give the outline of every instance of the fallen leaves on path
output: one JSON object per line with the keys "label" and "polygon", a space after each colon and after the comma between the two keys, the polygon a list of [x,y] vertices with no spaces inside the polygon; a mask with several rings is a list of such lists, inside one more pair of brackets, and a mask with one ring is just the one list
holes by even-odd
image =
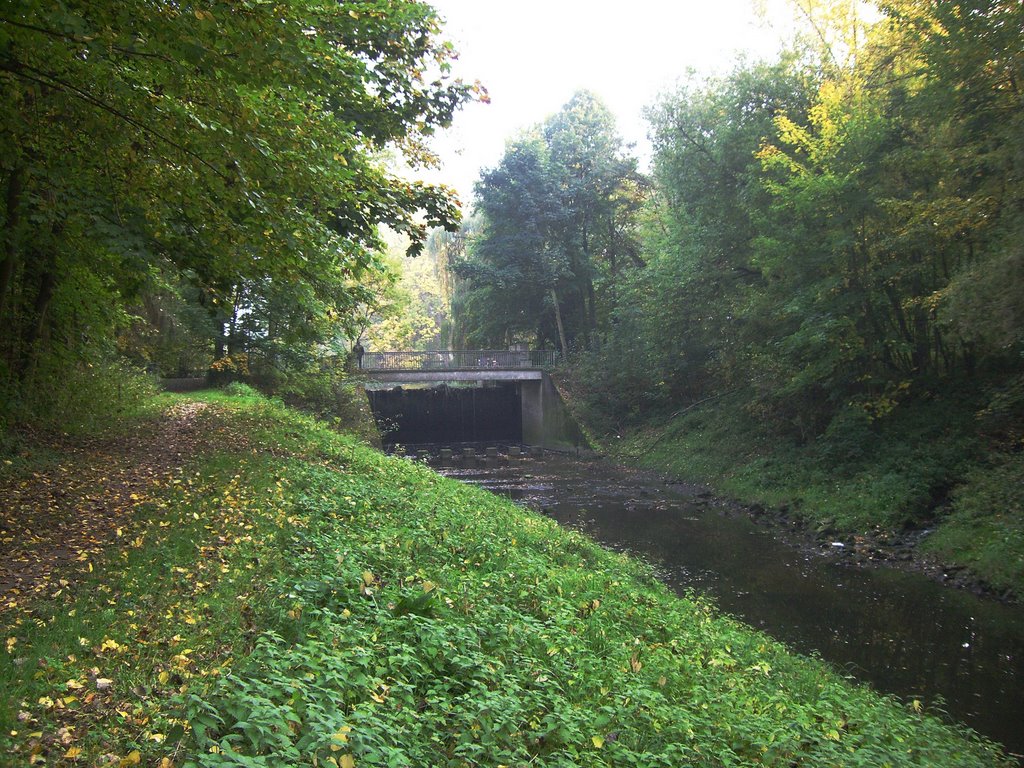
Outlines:
{"label": "fallen leaves on path", "polygon": [[92,571],[98,555],[111,544],[133,545],[133,524],[138,507],[147,501],[153,489],[171,481],[185,459],[194,453],[200,430],[196,420],[205,404],[197,402],[184,402],[173,405],[166,414],[133,434],[105,440],[75,440],[64,437],[43,439],[42,447],[60,456],[55,466],[0,482],[0,614],[18,609],[37,596],[58,596],[79,573]]}

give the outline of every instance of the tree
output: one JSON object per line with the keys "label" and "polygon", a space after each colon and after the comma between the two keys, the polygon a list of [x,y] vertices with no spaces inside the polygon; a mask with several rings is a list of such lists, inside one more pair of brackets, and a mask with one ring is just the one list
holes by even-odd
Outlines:
{"label": "tree", "polygon": [[465,281],[455,306],[459,309],[461,322],[475,328],[467,333],[468,340],[486,346],[503,346],[526,334],[536,334],[537,338],[556,338],[552,332],[552,319],[560,317],[561,309],[557,296],[568,274],[568,266],[563,255],[556,246],[555,235],[565,214],[549,170],[546,145],[535,132],[510,143],[498,167],[483,173],[477,185],[477,213],[484,222],[477,236],[468,242],[465,257],[454,265],[454,273]]}
{"label": "tree", "polygon": [[575,94],[565,106],[544,124],[544,136],[550,152],[550,164],[565,215],[559,234],[559,247],[572,275],[578,304],[582,314],[579,323],[583,346],[589,348],[591,334],[598,329],[598,304],[596,284],[616,277],[624,257],[630,256],[634,265],[641,264],[636,251],[622,234],[630,226],[623,222],[621,212],[636,207],[630,204],[635,196],[637,178],[635,160],[622,157],[622,141],[617,134],[613,115],[593,93],[582,91]]}
{"label": "tree", "polygon": [[747,410],[768,431],[810,441],[847,416],[872,422],[885,417],[909,397],[926,397],[957,380],[991,388],[1002,412],[1023,412],[1018,394],[1024,323],[1022,237],[1022,52],[1019,31],[1024,21],[1021,3],[985,0],[954,4],[901,0],[881,3],[882,19],[867,25],[853,3],[801,0],[797,4],[813,35],[775,64],[746,66],[710,85],[683,88],[653,109],[655,193],[643,216],[644,266],[627,276],[611,316],[609,340],[591,370],[615,370],[613,357],[631,354],[652,381],[615,372],[588,396],[593,402],[614,403],[616,387],[632,401],[669,409],[742,389]]}
{"label": "tree", "polygon": [[31,381],[36,363],[45,356],[71,363],[101,349],[126,319],[117,309],[182,279],[198,288],[213,319],[229,317],[231,298],[270,287],[283,300],[285,285],[301,283],[313,289],[289,294],[305,311],[277,315],[286,321],[351,305],[343,287],[374,268],[380,222],[409,233],[416,252],[429,226],[455,224],[455,202],[441,189],[400,180],[388,172],[383,151],[394,147],[416,161],[423,137],[447,121],[474,88],[448,77],[449,45],[439,41],[435,11],[420,2],[287,3],[213,2],[201,8],[130,0],[113,3],[18,0],[0,14],[0,187],[3,199],[0,227],[0,323],[7,390],[15,393]]}
{"label": "tree", "polygon": [[610,300],[612,292],[602,290],[628,267],[642,264],[633,236],[632,221],[643,193],[643,181],[635,171],[635,161],[624,157],[611,114],[591,93],[580,92],[546,122],[509,143],[500,165],[482,175],[477,187],[477,212],[482,222],[479,234],[467,241],[466,255],[453,269],[464,282],[454,307],[469,335],[492,344],[504,344],[521,337],[531,337],[539,343],[554,341],[564,353],[589,346],[601,319],[608,316],[598,306],[603,292]]}
{"label": "tree", "polygon": [[648,211],[643,240],[647,266],[630,285],[631,298],[620,301],[621,312],[634,318],[627,323],[623,317],[613,324],[612,348],[637,347],[656,386],[650,396],[662,404],[696,401],[751,380],[748,342],[760,345],[771,330],[751,309],[767,278],[752,246],[760,231],[759,213],[767,202],[757,152],[765,138],[774,134],[776,117],[782,110],[797,113],[806,108],[809,77],[797,58],[789,57],[775,64],[740,66],[731,75],[699,87],[687,86],[666,97],[647,114],[653,129],[655,193]]}

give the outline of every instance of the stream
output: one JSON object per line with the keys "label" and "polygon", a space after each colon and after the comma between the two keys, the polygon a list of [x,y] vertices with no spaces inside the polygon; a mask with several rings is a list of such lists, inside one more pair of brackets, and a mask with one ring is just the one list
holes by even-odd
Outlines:
{"label": "stream", "polygon": [[651,563],[663,581],[681,593],[691,589],[712,596],[720,608],[804,654],[817,654],[842,672],[903,700],[920,699],[929,711],[966,724],[1020,756],[1024,751],[1024,610],[938,584],[923,575],[884,567],[853,567],[785,544],[744,516],[726,515],[716,501],[641,472],[603,463],[547,454],[540,458],[431,462],[442,474],[489,489],[589,536],[610,549],[632,553]]}

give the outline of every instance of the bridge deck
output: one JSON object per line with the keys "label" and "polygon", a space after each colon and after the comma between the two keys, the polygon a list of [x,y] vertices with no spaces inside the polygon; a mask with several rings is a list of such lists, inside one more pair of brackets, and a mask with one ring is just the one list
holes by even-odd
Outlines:
{"label": "bridge deck", "polygon": [[415,383],[451,382],[501,381],[521,381],[542,380],[544,373],[542,369],[480,369],[455,369],[415,370],[380,369],[362,371],[367,378],[374,381],[392,384]]}
{"label": "bridge deck", "polygon": [[[374,375],[384,373],[405,373],[462,374],[474,372],[465,379],[481,379],[480,373],[491,372],[541,371],[554,365],[556,352],[549,350],[454,350],[450,351],[388,351],[364,353],[359,363],[361,370]],[[443,380],[441,377],[430,380]]]}

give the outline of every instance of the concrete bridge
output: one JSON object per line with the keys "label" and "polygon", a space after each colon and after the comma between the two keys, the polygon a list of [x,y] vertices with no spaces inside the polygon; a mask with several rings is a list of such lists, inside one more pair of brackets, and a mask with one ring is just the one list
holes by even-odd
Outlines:
{"label": "concrete bridge", "polygon": [[553,367],[556,361],[556,353],[551,350],[458,350],[454,351],[391,351],[364,353],[360,368],[370,380],[392,384],[491,381],[541,381],[544,371]]}
{"label": "concrete bridge", "polygon": [[[443,442],[456,424],[464,433],[487,434],[490,427],[500,428],[505,434],[500,439],[562,449],[581,446],[582,435],[565,408],[560,396],[547,371],[557,362],[554,351],[499,350],[422,351],[394,351],[364,353],[360,365],[375,416],[398,429],[395,441],[424,442]],[[431,390],[407,389],[403,385],[456,385],[452,388],[444,387],[444,396],[432,395]],[[400,436],[413,433],[431,437],[415,439]],[[487,391],[493,394],[483,399]]]}

